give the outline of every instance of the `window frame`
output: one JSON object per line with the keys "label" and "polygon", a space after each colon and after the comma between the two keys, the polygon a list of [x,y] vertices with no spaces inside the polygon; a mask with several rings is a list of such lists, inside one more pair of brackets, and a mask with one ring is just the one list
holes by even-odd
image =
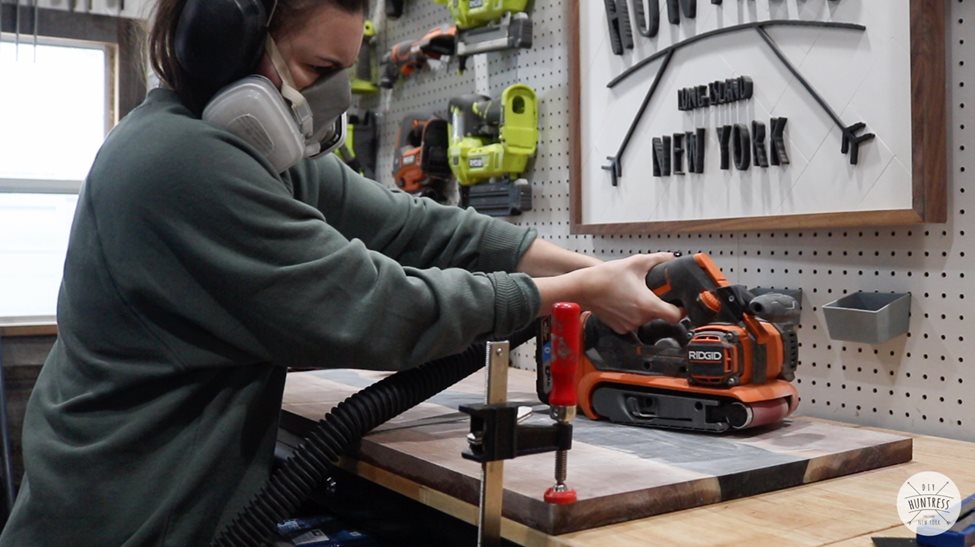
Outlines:
{"label": "window frame", "polygon": [[[115,123],[115,71],[114,64],[117,57],[116,48],[110,44],[85,40],[78,40],[43,36],[36,40],[37,46],[49,46],[95,50],[103,53],[104,65],[104,106],[105,117],[102,121],[102,136],[104,137]],[[0,176],[0,193],[47,194],[77,194],[83,182],[79,179],[19,178]],[[1,43],[12,46],[15,41],[8,36],[3,36]],[[21,40],[22,44],[33,45],[34,39],[30,36],[27,40]],[[33,54],[27,51],[27,55]]]}
{"label": "window frame", "polygon": [[[19,26],[21,42],[33,44],[35,24],[39,30],[38,43],[68,43],[105,48],[106,76],[106,134],[123,117],[143,101],[147,91],[148,71],[143,46],[146,36],[142,21],[122,17],[44,8],[37,9],[0,1],[0,30],[5,38],[16,35]],[[0,179],[0,193],[77,195],[83,182],[43,179]],[[7,328],[24,326],[34,335],[42,331],[56,333],[56,317],[52,316],[0,317],[0,334],[6,335]]]}
{"label": "window frame", "polygon": [[[26,44],[33,44],[35,19],[39,30],[38,44],[51,45],[72,45],[104,49],[106,66],[106,108],[105,135],[123,117],[145,99],[147,87],[147,74],[143,51],[145,32],[140,21],[122,17],[42,8],[37,8],[36,19],[33,8],[0,3],[0,30],[5,34],[4,39],[17,32],[17,17],[19,16],[20,40]],[[0,193],[43,194],[77,194],[83,181],[67,180],[0,178]]]}

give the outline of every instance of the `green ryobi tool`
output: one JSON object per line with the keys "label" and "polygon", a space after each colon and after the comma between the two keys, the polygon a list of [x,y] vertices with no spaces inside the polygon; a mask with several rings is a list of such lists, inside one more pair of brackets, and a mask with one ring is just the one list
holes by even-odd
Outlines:
{"label": "green ryobi tool", "polygon": [[379,91],[378,81],[377,40],[375,26],[371,20],[366,20],[364,24],[363,40],[355,70],[352,77],[352,92],[356,94],[373,94]]}
{"label": "green ryobi tool", "polygon": [[348,127],[345,142],[333,152],[354,170],[368,178],[375,179],[378,147],[378,125],[375,114],[371,111],[352,109],[348,115]]}
{"label": "green ryobi tool", "polygon": [[455,53],[459,60],[460,70],[464,71],[467,57],[476,54],[509,49],[532,47],[532,22],[527,12],[529,8],[529,0],[433,0],[437,3],[447,6],[457,28],[457,44]]}
{"label": "green ryobi tool", "polygon": [[538,119],[537,98],[533,88],[523,84],[515,84],[504,90],[499,100],[477,94],[470,94],[452,99],[449,104],[450,117],[448,130],[450,137],[448,154],[450,167],[459,185],[462,208],[469,206],[483,213],[493,216],[512,216],[531,209],[531,191],[528,180],[520,177],[527,169],[529,159],[535,155],[538,141]]}

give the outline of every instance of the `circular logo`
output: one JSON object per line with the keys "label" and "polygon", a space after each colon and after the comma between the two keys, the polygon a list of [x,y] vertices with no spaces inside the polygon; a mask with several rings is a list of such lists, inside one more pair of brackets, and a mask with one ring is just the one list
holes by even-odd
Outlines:
{"label": "circular logo", "polygon": [[898,513],[903,523],[913,532],[920,535],[929,536],[937,535],[951,528],[958,519],[961,506],[960,492],[954,482],[946,476],[937,472],[925,471],[913,475],[901,486],[897,500]]}

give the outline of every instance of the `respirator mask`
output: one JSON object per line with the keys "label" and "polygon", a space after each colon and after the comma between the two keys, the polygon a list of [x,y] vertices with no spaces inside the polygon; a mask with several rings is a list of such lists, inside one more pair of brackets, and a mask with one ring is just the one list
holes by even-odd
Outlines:
{"label": "respirator mask", "polygon": [[351,85],[347,69],[320,78],[312,85],[302,91],[297,90],[290,71],[272,39],[268,34],[265,49],[283,84],[279,91],[268,78],[257,75],[246,76],[219,91],[202,112],[202,119],[232,133],[258,150],[272,165],[276,172],[283,172],[305,157],[316,157],[330,152],[342,145],[346,137],[347,121],[345,113],[351,105]]}

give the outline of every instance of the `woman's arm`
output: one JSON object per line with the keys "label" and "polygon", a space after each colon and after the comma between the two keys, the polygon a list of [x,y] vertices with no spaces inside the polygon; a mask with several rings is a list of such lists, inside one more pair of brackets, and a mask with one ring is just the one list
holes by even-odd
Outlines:
{"label": "woman's arm", "polygon": [[[396,370],[459,352],[475,340],[507,335],[525,327],[538,315],[539,295],[530,276],[520,273],[473,273],[457,268],[411,268],[367,247],[362,240],[350,239],[330,225],[331,217],[354,214],[329,207],[329,216],[290,193],[285,185],[256,163],[250,151],[205,134],[184,143],[174,137],[163,147],[146,152],[147,159],[130,165],[153,165],[156,169],[127,169],[117,191],[103,185],[85,205],[97,209],[98,233],[105,234],[92,254],[104,258],[115,289],[156,335],[179,344],[207,344],[204,351],[184,352],[202,359],[186,367],[264,363]],[[116,162],[100,163],[98,176],[116,183],[119,178]],[[390,242],[412,248],[405,235],[389,234]],[[375,182],[363,180],[366,190],[385,195]],[[179,161],[170,161],[174,142],[181,145]],[[369,236],[368,218],[361,223],[364,236]],[[172,325],[172,331],[161,331],[153,325]]]}
{"label": "woman's arm", "polygon": [[676,308],[659,300],[645,285],[645,275],[655,264],[673,258],[670,254],[640,255],[609,262],[563,249],[552,243],[535,238],[534,232],[469,210],[443,206],[388,189],[347,169],[333,158],[305,164],[313,170],[302,174],[295,189],[298,198],[321,210],[329,224],[348,238],[360,239],[371,249],[378,251],[404,265],[422,268],[461,268],[474,271],[514,271],[531,275],[541,298],[540,315],[549,314],[552,303],[572,301],[593,312],[617,332],[626,332],[657,318],[678,322],[680,314]]}
{"label": "woman's arm", "polygon": [[594,257],[567,250],[545,240],[535,239],[522,257],[517,266],[517,271],[528,274],[534,277],[547,277],[559,275],[585,268],[602,264],[602,261]]}
{"label": "woman's arm", "polygon": [[585,309],[591,311],[609,326],[620,333],[630,331],[658,317],[675,323],[682,316],[677,308],[660,300],[645,284],[645,276],[653,266],[673,258],[672,254],[637,255],[616,261],[604,262],[594,257],[567,250],[547,241],[536,239],[530,246],[518,264],[517,271],[531,275],[539,291],[541,300],[539,315],[549,314],[554,303],[566,301],[579,303]]}
{"label": "woman's arm", "polygon": [[535,238],[534,230],[517,226],[478,213],[474,210],[442,205],[385,187],[352,171],[336,158],[330,157],[304,162],[291,171],[297,198],[321,211],[329,225],[349,239],[359,239],[370,249],[381,253],[405,266],[420,268],[458,268],[478,272],[515,271],[517,263]]}

